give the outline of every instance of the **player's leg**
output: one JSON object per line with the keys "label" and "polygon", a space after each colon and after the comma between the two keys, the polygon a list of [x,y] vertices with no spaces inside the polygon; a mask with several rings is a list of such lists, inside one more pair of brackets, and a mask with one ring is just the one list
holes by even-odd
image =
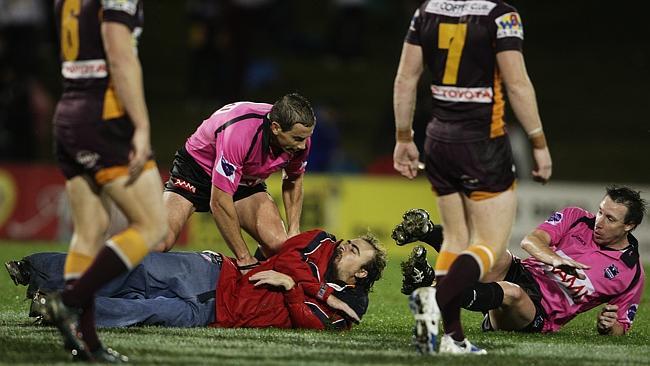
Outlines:
{"label": "player's leg", "polygon": [[472,244],[458,256],[450,268],[446,277],[439,283],[437,296],[438,304],[441,310],[446,335],[445,344],[441,343],[440,352],[446,352],[455,353],[461,347],[473,346],[466,340],[460,320],[460,314],[462,294],[468,287],[472,286],[491,270],[497,258],[504,254],[510,235],[511,228],[516,210],[516,195],[514,190],[508,190],[493,197],[481,200],[472,200],[464,197],[466,210],[469,226],[469,230],[472,234],[470,241]]}
{"label": "player's leg", "polygon": [[210,212],[210,201],[212,185],[211,178],[187,151],[183,146],[175,154],[170,171],[170,176],[164,186],[163,202],[167,210],[168,220],[168,232],[163,241],[156,247],[156,251],[169,251],[173,247],[189,217],[195,212]]}
{"label": "player's leg", "polygon": [[150,161],[146,170],[141,173],[137,180],[130,185],[126,185],[127,176],[121,176],[111,181],[103,186],[104,191],[116,204],[124,214],[129,222],[129,227],[108,240],[108,246],[118,251],[125,265],[131,268],[141,261],[143,257],[165,237],[168,228],[167,223],[168,218],[167,211],[162,200],[162,185],[157,167],[154,162]]}
{"label": "player's leg", "polygon": [[193,327],[206,326],[215,321],[215,298],[208,299],[202,302],[195,298],[183,299],[176,297],[171,298],[161,297],[140,299],[114,298],[98,296],[96,300],[96,309],[97,325],[101,327],[126,327],[136,325],[151,325],[171,327]]}
{"label": "player's leg", "polygon": [[111,297],[119,296],[125,290],[134,289],[139,292],[146,298],[166,297],[195,298],[213,297],[220,273],[221,267],[219,263],[219,257],[210,253],[170,252],[172,253],[151,253],[139,264],[137,276],[129,275],[121,285],[120,291],[114,291]]}
{"label": "player's leg", "polygon": [[[65,289],[60,295],[60,304],[57,296],[53,296],[48,306],[50,310],[58,308],[71,310],[88,308],[93,303],[94,295],[99,289],[116,277],[137,265],[153,246],[161,240],[166,233],[166,216],[161,197],[162,191],[159,173],[155,167],[155,163],[151,162],[136,181],[127,186],[126,167],[119,167],[107,173],[118,173],[114,175],[108,174],[111,178],[103,186],[103,190],[117,205],[125,215],[130,224],[127,229],[111,237],[97,255],[89,268],[73,286]],[[84,333],[84,341],[89,342],[85,334],[90,332],[90,328],[94,328],[94,319],[82,319],[79,323],[80,328],[88,328]],[[99,343],[95,345],[87,344],[91,351],[95,348],[99,349],[103,348]],[[65,337],[73,338],[74,334],[62,331]]]}
{"label": "player's leg", "polygon": [[[79,175],[66,181],[66,191],[71,207],[74,231],[64,265],[63,278],[65,282],[64,291],[71,289],[92,264],[97,254],[102,247],[103,238],[109,223],[109,216],[106,204],[98,192],[98,188],[92,180],[85,175]],[[83,336],[83,341],[90,352],[96,351],[101,345],[93,324],[94,302],[88,301],[76,307],[81,310],[77,329]],[[79,352],[83,352],[80,348],[85,345],[76,344],[72,338],[67,338],[67,347],[75,349]]]}
{"label": "player's leg", "polygon": [[196,211],[194,204],[184,197],[177,193],[166,190],[163,194],[163,201],[167,214],[167,220],[168,230],[163,241],[158,244],[155,249],[157,251],[168,251],[172,249],[177,240],[180,233],[190,217]]}
{"label": "player's leg", "polygon": [[120,282],[112,281],[109,286],[115,287],[113,291],[97,298],[97,322],[99,326],[118,327],[143,324],[185,327],[204,326],[214,320],[215,292],[220,272],[220,265],[210,253],[200,253],[175,252],[171,253],[152,253],[146,256],[143,261]]}
{"label": "player's leg", "polygon": [[109,225],[109,216],[106,205],[99,193],[99,189],[92,180],[85,175],[80,175],[66,181],[66,193],[70,202],[74,229],[64,269],[64,277],[65,281],[77,279],[86,271],[99,251],[103,246],[103,237]]}
{"label": "player's leg", "polygon": [[267,192],[257,192],[247,197],[235,201],[235,206],[239,219],[241,227],[259,243],[263,253],[267,257],[278,251],[283,243],[288,239],[286,230],[278,209],[275,203]]}
{"label": "player's leg", "polygon": [[437,202],[441,219],[441,223],[444,228],[444,232],[443,243],[435,265],[436,278],[439,280],[447,274],[452,264],[460,253],[467,248],[469,241],[469,230],[467,224],[465,209],[462,196],[458,193],[453,193],[437,197]]}
{"label": "player's leg", "polygon": [[503,290],[504,295],[502,305],[498,308],[489,311],[490,322],[493,329],[498,330],[515,331],[523,329],[533,322],[535,318],[537,310],[532,300],[523,288],[516,284],[505,281],[497,282]]}

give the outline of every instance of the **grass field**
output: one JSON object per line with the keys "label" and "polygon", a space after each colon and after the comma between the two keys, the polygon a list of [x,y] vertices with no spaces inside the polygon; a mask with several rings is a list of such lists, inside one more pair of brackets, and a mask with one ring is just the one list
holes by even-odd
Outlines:
{"label": "grass field", "polygon": [[[595,315],[594,311],[579,316],[560,332],[552,335],[520,334],[502,332],[483,334],[480,330],[481,315],[465,312],[463,319],[468,337],[475,343],[488,349],[490,354],[479,358],[424,356],[417,355],[410,344],[412,322],[405,296],[399,292],[400,284],[399,263],[407,254],[407,249],[388,248],[390,261],[383,280],[377,283],[371,298],[370,308],[362,323],[349,332],[337,333],[310,331],[266,329],[178,329],[153,327],[103,330],[99,333],[105,343],[129,356],[132,362],[138,364],[299,365],[303,364],[318,365],[417,365],[421,364],[466,365],[479,362],[483,365],[618,365],[650,365],[650,312],[648,308],[649,293],[647,284],[644,297],[632,331],[628,336],[618,337],[598,336],[595,330]],[[24,298],[24,287],[15,287],[3,268],[0,277],[0,364],[63,364],[69,359],[62,349],[58,333],[51,327],[32,326],[27,314],[28,303]],[[62,251],[66,248],[60,245],[0,243],[0,259],[3,263],[37,251]]]}

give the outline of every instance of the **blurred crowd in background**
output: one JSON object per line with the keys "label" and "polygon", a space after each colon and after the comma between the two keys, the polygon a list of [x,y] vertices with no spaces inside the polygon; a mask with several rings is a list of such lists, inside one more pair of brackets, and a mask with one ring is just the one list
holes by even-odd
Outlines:
{"label": "blurred crowd in background", "polygon": [[[271,103],[287,92],[299,92],[311,100],[318,117],[308,169],[313,172],[392,174],[392,149],[394,141],[392,85],[404,36],[412,14],[421,1],[355,0],[302,1],[296,0],[162,0],[145,2],[145,26],[139,48],[145,76],[145,91],[152,122],[153,145],[161,165],[170,165],[174,152],[204,118],[226,103],[243,100]],[[569,3],[512,1],[522,14],[526,35],[524,54],[537,95],[554,163],[554,179],[568,180],[643,183],[650,182],[650,118],[645,108],[650,100],[650,47],[636,14],[617,15],[594,2],[580,1]],[[61,89],[57,37],[53,23],[52,0],[0,0],[0,162],[51,162],[51,117]],[[415,121],[417,144],[422,145],[430,100],[426,77],[421,82]],[[529,177],[530,164],[526,140],[511,122],[510,127],[521,178]]]}

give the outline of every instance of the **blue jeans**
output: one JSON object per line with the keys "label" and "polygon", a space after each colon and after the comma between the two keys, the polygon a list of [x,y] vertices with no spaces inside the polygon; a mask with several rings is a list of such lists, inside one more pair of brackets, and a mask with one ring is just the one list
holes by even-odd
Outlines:
{"label": "blue jeans", "polygon": [[[135,325],[159,325],[173,327],[190,327],[205,326],[215,320],[215,293],[221,267],[210,254],[182,252],[151,253],[145,257],[143,261],[131,271],[117,277],[97,292],[95,301],[96,315],[96,323],[98,327],[123,327]],[[29,263],[31,279],[28,292],[40,288],[54,290],[64,287],[63,270],[66,253],[37,253],[23,259]]]}

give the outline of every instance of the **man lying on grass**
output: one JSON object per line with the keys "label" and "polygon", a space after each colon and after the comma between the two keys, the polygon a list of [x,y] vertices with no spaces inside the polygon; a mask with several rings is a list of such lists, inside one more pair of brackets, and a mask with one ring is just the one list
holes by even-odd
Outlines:
{"label": "man lying on grass", "polygon": [[[279,252],[245,274],[241,274],[234,259],[212,252],[193,253],[185,252],[151,253],[131,272],[112,281],[99,292],[96,301],[96,325],[103,327],[123,327],[137,325],[156,325],[182,327],[210,326],[221,327],[264,327],[347,330],[365,314],[368,304],[368,293],[381,275],[386,263],[385,251],[374,237],[369,235],[350,240],[336,241],[335,237],[321,230],[313,230],[294,236],[286,241]],[[45,290],[59,289],[63,287],[62,277],[65,253],[37,253],[20,260],[6,263],[7,269],[16,284],[28,285],[27,294],[29,298],[40,289]]]}
{"label": "man lying on grass", "polygon": [[[627,187],[610,186],[594,214],[578,207],[569,207],[553,214],[522,240],[521,247],[531,255],[523,261],[507,252],[478,285],[459,295],[458,300],[465,309],[490,314],[484,318],[482,328],[528,332],[555,332],[577,315],[605,303],[598,315],[596,329],[600,334],[623,335],[629,330],[636,314],[643,293],[645,274],[639,259],[638,242],[631,232],[641,223],[646,210],[646,201],[641,198],[639,193]],[[402,265],[405,276],[402,292],[411,294],[411,300],[419,304],[429,301],[430,307],[421,306],[417,309],[427,310],[432,320],[436,319],[435,290],[430,285],[433,281],[433,271],[428,264],[422,247],[416,247],[409,261]],[[402,223],[394,230],[393,236],[399,246],[419,239],[439,249],[442,239],[442,227],[431,223],[425,210],[417,209],[406,212]],[[422,328],[434,328],[423,323]]]}

